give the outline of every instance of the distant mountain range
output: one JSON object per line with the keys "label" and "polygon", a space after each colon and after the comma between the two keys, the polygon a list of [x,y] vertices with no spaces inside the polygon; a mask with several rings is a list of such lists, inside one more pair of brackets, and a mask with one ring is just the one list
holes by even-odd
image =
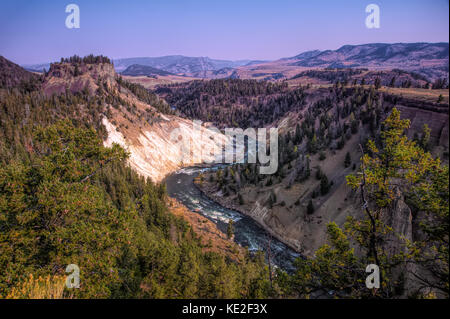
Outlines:
{"label": "distant mountain range", "polygon": [[178,55],[172,55],[174,56],[152,57],[132,58],[118,59],[113,61],[117,72],[121,72],[130,66],[136,64],[146,66],[148,66],[176,74],[180,74],[199,77],[203,77],[206,71],[216,71],[225,68],[235,68],[240,66],[249,65],[262,62],[263,61],[241,60],[235,61],[211,59],[207,57],[190,57]]}
{"label": "distant mountain range", "polygon": [[[139,57],[119,59],[113,60],[114,65],[117,72],[122,72],[132,65],[136,65],[147,66],[171,73],[199,77],[207,77],[222,69],[233,69],[240,66],[245,66],[267,62],[262,60],[237,60],[237,61],[213,59],[206,57],[190,57],[179,55],[170,55],[172,56],[152,57]],[[22,66],[28,71],[41,72],[50,68],[50,63],[41,63],[43,64],[25,65]]]}
{"label": "distant mountain range", "polygon": [[355,45],[345,45],[337,50],[331,50],[321,51],[317,50],[304,52],[290,59],[300,60],[294,65],[314,67],[317,66],[327,66],[346,67],[353,66],[357,67],[373,65],[383,65],[403,63],[419,64],[420,61],[437,59],[436,60],[448,59],[449,55],[449,43],[398,43],[394,44],[378,43]]}
{"label": "distant mountain range", "polygon": [[345,45],[336,50],[328,50],[322,51],[316,50],[303,52],[295,56],[281,59],[252,66],[243,66],[237,68],[227,76],[235,78],[272,79],[289,79],[306,70],[317,69],[335,69],[366,68],[374,71],[401,70],[415,73],[426,78],[425,80],[432,81],[441,78],[448,79],[449,67],[449,43],[396,43],[392,44],[380,43],[357,45]]}
{"label": "distant mountain range", "polygon": [[133,64],[128,67],[123,71],[121,73],[122,75],[135,76],[153,76],[157,75],[161,76],[170,75],[174,75],[174,73],[169,72],[149,66],[137,64]]}
{"label": "distant mountain range", "polygon": [[[271,78],[271,74],[277,74],[276,78],[289,77],[301,70],[316,68],[359,68],[363,67],[376,70],[399,69],[415,72],[424,76],[431,80],[444,77],[448,79],[449,65],[449,43],[398,43],[392,44],[380,43],[357,45],[345,45],[338,49],[321,51],[317,50],[303,52],[298,55],[273,61],[243,60],[234,61],[213,59],[206,57],[190,57],[179,55],[156,57],[144,57],[117,59],[113,61],[117,72],[124,72],[128,67],[140,64],[144,76],[147,71],[152,74],[163,71],[175,74],[204,78],[230,77],[237,78],[258,78],[253,75],[265,74],[262,78]],[[34,65],[23,65],[27,70],[38,71],[49,68],[49,63]],[[156,71],[147,70],[143,71],[144,65],[158,70]]]}
{"label": "distant mountain range", "polygon": [[317,51],[319,50],[305,52],[289,59],[297,61],[292,62],[292,66],[311,67],[347,68],[362,67],[377,69],[391,69],[396,68],[419,73],[430,78],[443,77],[448,77],[449,65],[449,43],[397,43],[393,44],[379,43],[371,43],[373,44],[355,45],[345,45],[337,50]]}

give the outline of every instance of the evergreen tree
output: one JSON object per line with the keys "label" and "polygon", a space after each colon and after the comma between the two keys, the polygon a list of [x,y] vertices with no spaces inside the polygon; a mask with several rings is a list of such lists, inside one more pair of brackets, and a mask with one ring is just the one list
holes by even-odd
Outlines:
{"label": "evergreen tree", "polygon": [[300,126],[297,122],[295,130],[295,144],[300,144],[302,139],[300,128]]}
{"label": "evergreen tree", "polygon": [[308,150],[310,153],[315,154],[317,152],[318,144],[317,138],[316,134],[313,134],[312,138],[308,140]]}
{"label": "evergreen tree", "polygon": [[375,88],[376,89],[378,90],[381,86],[381,81],[379,77],[377,77],[374,82]]}
{"label": "evergreen tree", "polygon": [[390,82],[390,85],[389,86],[393,88],[395,87],[396,78],[397,77],[393,76]]}
{"label": "evergreen tree", "polygon": [[330,185],[327,176],[324,174],[322,174],[320,184],[320,190],[322,195],[326,195],[328,192],[330,188]]}
{"label": "evergreen tree", "polygon": [[425,151],[429,151],[430,149],[430,142],[431,130],[426,123],[423,126],[421,139],[420,140],[420,145]]}
{"label": "evergreen tree", "polygon": [[315,176],[317,180],[321,180],[323,174],[320,166],[318,166],[316,171],[316,175]]}
{"label": "evergreen tree", "polygon": [[240,205],[244,205],[244,201],[242,196],[239,192],[238,197],[239,206]]}
{"label": "evergreen tree", "polygon": [[321,151],[319,155],[319,160],[321,161],[326,159],[326,155],[325,152]]}
{"label": "evergreen tree", "polygon": [[[363,154],[360,170],[357,174],[347,176],[347,181],[350,186],[359,190],[365,215],[362,219],[348,218],[343,230],[334,223],[327,224],[328,242],[316,251],[312,259],[297,259],[297,268],[293,275],[288,278],[287,292],[306,297],[315,292],[331,291],[334,298],[389,298],[398,297],[402,292],[402,281],[398,274],[399,267],[406,267],[406,263],[413,262],[428,270],[425,274],[412,270],[418,295],[427,298],[431,289],[447,298],[449,293],[448,243],[449,219],[448,166],[442,166],[439,159],[435,159],[412,142],[403,133],[409,126],[409,120],[401,120],[399,113],[395,108],[384,123],[379,149],[372,140],[367,144],[371,154]],[[403,248],[395,251],[387,251],[384,245],[395,237],[402,245],[402,233],[396,234],[391,226],[385,224],[384,214],[388,213],[391,205],[402,193],[408,196],[410,205],[419,211],[428,212],[421,226],[425,238],[417,238],[412,242],[403,242]],[[380,267],[380,289],[370,290],[365,287],[366,266],[372,263]],[[350,239],[355,242],[364,255],[358,256],[350,243]]]}
{"label": "evergreen tree", "polygon": [[309,200],[307,207],[307,214],[311,215],[312,213],[313,215],[315,208],[314,210],[314,206],[312,200]]}
{"label": "evergreen tree", "polygon": [[349,152],[347,152],[345,158],[344,162],[344,166],[347,168],[348,167],[351,165],[351,157]]}
{"label": "evergreen tree", "polygon": [[232,238],[234,233],[233,221],[231,218],[228,223],[227,230],[227,235],[228,239],[231,239]]}

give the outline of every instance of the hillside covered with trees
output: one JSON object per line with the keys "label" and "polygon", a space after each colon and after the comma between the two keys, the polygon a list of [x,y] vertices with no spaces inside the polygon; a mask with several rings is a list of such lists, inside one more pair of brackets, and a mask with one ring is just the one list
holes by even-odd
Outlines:
{"label": "hillside covered with trees", "polygon": [[[271,294],[265,262],[261,256],[248,256],[242,261],[232,260],[219,253],[205,252],[199,237],[185,220],[173,215],[166,203],[166,192],[163,184],[154,184],[151,180],[141,177],[126,164],[127,152],[118,145],[108,148],[102,146],[105,130],[100,120],[112,103],[119,100],[111,91],[99,90],[93,95],[85,91],[48,96],[32,86],[17,85],[0,88],[0,222],[0,297],[5,298],[48,298],[52,297],[101,298],[250,298],[265,297]],[[65,267],[73,263],[80,267],[81,289],[64,290]],[[132,84],[122,84],[143,99],[148,99]],[[80,62],[69,59],[70,64]],[[103,63],[101,58],[92,61]]]}
{"label": "hillside covered with trees", "polygon": [[[1,62],[14,73],[12,80],[2,80],[0,88],[0,267],[0,298],[315,298],[422,298],[449,297],[448,271],[448,144],[443,141],[449,125],[443,101],[420,101],[385,93],[381,87],[339,83],[329,87],[313,88],[306,86],[289,87],[287,83],[233,79],[190,82],[160,87],[154,93],[113,73],[109,58],[90,56],[82,59],[76,56],[54,64],[43,76],[34,76],[7,61]],[[171,121],[174,112],[184,117],[211,122],[218,127],[266,127],[280,125],[278,169],[274,175],[259,175],[259,164],[239,163],[197,177],[197,186],[217,201],[251,216],[264,228],[302,253],[293,273],[271,268],[262,252],[248,253],[238,258],[208,250],[201,237],[185,219],[172,213],[165,185],[141,176],[129,166],[130,152],[113,142],[109,148],[103,144],[109,134],[133,134],[141,126]],[[65,269],[70,263],[80,266],[81,288],[76,290],[64,289]],[[374,292],[365,287],[367,264],[377,264],[381,270],[382,287]],[[431,112],[433,121],[418,125],[414,112]],[[263,217],[249,214],[256,202],[269,209]],[[233,224],[229,223],[226,233],[232,248]],[[111,121],[115,131],[107,131],[105,120]],[[412,121],[400,115],[409,113]]]}
{"label": "hillside covered with trees", "polygon": [[[238,210],[254,218],[281,239],[307,254],[309,258],[297,260],[297,272],[291,277],[278,276],[284,296],[311,297],[327,296],[331,290],[334,297],[425,297],[448,296],[448,147],[443,153],[438,152],[440,140],[432,137],[427,123],[412,135],[410,119],[401,118],[391,96],[384,95],[374,87],[367,89],[360,86],[348,87],[336,84],[325,97],[309,104],[297,119],[297,124],[280,135],[278,143],[278,171],[272,175],[259,175],[259,164],[235,164],[211,173],[202,174],[197,180],[197,186],[215,200],[230,208]],[[373,295],[365,288],[364,275],[365,267],[371,263],[379,265],[383,272],[384,286]],[[269,209],[262,216],[255,212],[255,206]],[[417,100],[414,107],[421,106]],[[305,101],[312,101],[307,95]]]}

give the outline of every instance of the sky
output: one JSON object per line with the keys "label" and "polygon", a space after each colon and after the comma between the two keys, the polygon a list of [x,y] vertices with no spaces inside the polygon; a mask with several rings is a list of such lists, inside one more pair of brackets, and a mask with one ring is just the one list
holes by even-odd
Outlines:
{"label": "sky", "polygon": [[[171,55],[202,56],[219,59],[237,60],[241,59],[272,60],[293,56],[308,50],[336,49],[345,44],[412,42],[449,42],[449,0],[376,0],[171,0],[0,0],[0,54],[19,64],[33,64],[54,61],[73,55],[102,54],[114,59],[121,58]],[[380,28],[367,29],[365,22],[367,15],[364,8],[372,2],[380,7]],[[67,29],[65,22],[68,15],[65,11],[67,5],[73,3],[80,7],[80,28]]]}

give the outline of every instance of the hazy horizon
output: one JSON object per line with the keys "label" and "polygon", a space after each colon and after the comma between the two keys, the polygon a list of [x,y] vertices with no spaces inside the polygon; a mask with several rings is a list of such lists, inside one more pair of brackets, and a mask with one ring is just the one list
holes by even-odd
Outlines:
{"label": "hazy horizon", "polygon": [[[115,60],[125,58],[179,55],[194,57],[206,57],[219,60],[275,60],[296,55],[309,50],[335,50],[344,45],[353,45],[371,43],[383,43],[448,42],[448,1],[411,1],[406,4],[399,1],[376,1],[380,8],[380,29],[368,29],[365,25],[366,14],[365,7],[373,1],[364,2],[354,0],[336,1],[324,0],[313,3],[290,0],[274,1],[258,1],[250,0],[243,3],[235,0],[219,3],[204,0],[166,1],[129,1],[125,3],[118,1],[90,1],[83,0],[66,2],[57,0],[33,1],[18,0],[2,2],[0,14],[0,26],[4,32],[0,33],[0,54],[16,63],[24,65],[46,63],[73,55],[103,54]],[[68,29],[65,25],[67,14],[64,9],[70,2],[80,6],[80,29]]]}
{"label": "hazy horizon", "polygon": [[[110,57],[113,61],[129,59],[152,58],[158,58],[174,56],[180,56],[192,58],[208,58],[213,60],[234,61],[232,62],[241,61],[272,61],[276,61],[285,58],[289,58],[302,53],[309,51],[313,51],[318,49],[310,49],[312,50],[302,51],[296,54],[291,56],[286,56],[280,57],[273,59],[265,59],[267,60],[259,59],[249,59],[243,58],[230,60],[207,56],[189,56],[182,54],[169,54],[158,56],[140,56],[114,57]],[[365,43],[355,44],[350,44],[356,46],[360,45],[375,44],[397,44],[401,43],[405,44],[420,43],[424,43],[435,44],[444,43],[449,44],[448,40],[447,42],[394,42],[390,43],[384,42]],[[42,61],[38,63],[21,63],[21,65],[27,66],[32,65],[47,64],[45,63],[59,62],[61,57],[53,61]],[[345,44],[335,48],[325,49],[319,51],[336,50],[347,44]],[[64,58],[68,58],[71,56],[64,56]],[[90,54],[86,54],[81,56],[82,57]],[[12,62],[16,62],[10,59]]]}

